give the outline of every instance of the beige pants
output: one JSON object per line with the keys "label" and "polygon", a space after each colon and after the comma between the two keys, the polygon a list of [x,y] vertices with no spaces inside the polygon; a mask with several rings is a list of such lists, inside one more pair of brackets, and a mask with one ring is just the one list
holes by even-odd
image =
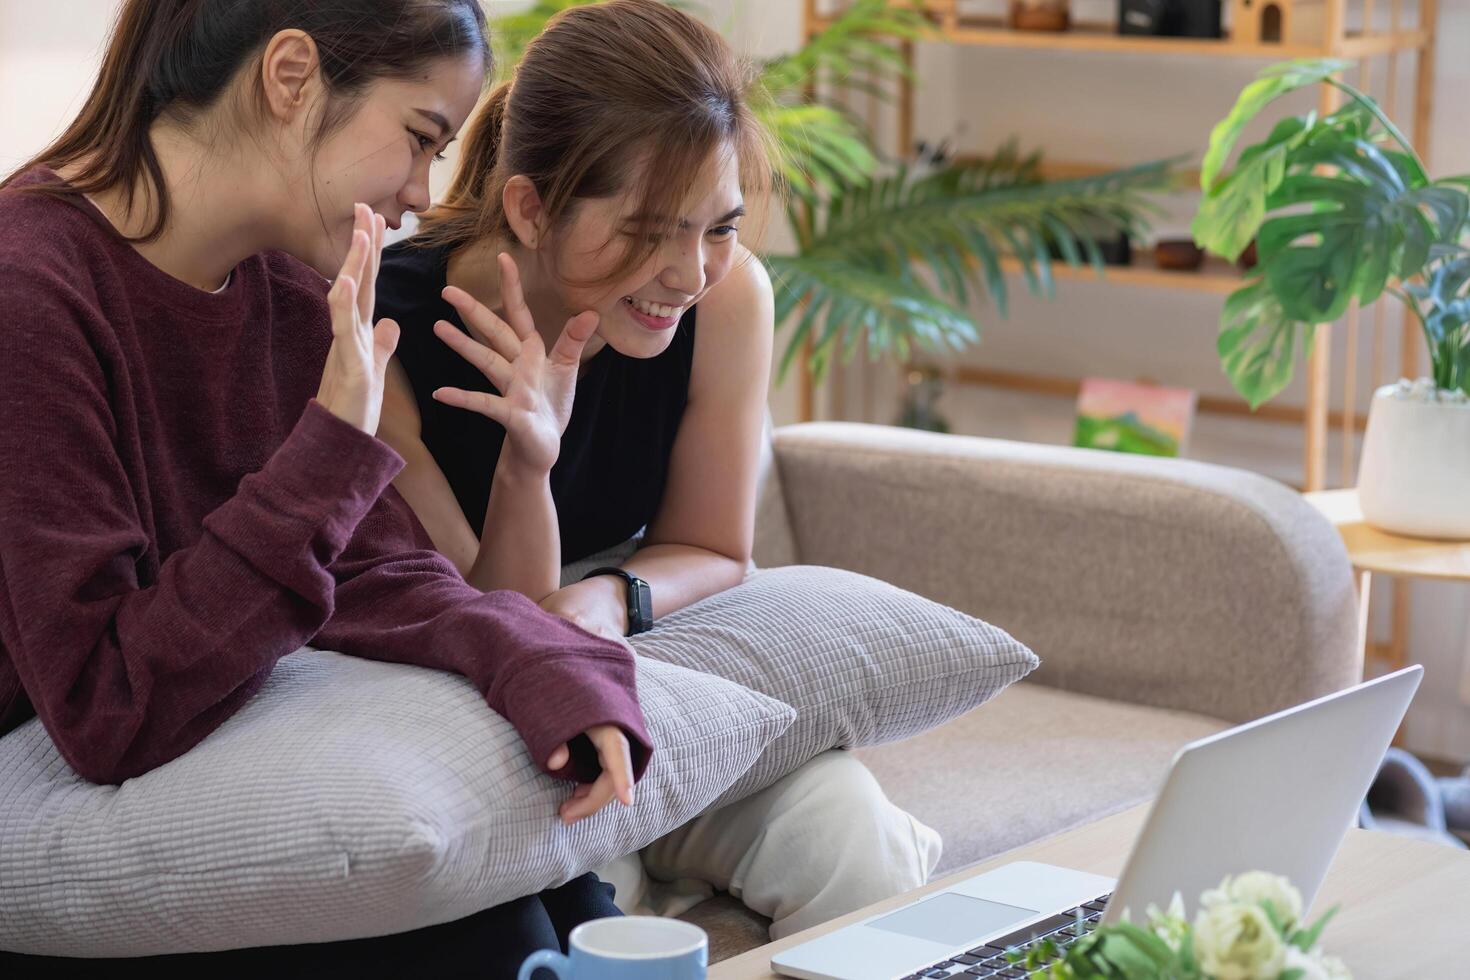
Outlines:
{"label": "beige pants", "polygon": [[599,870],[599,876],[617,886],[616,904],[627,914],[678,915],[721,889],[742,900],[747,907],[771,919],[770,938],[778,939],[924,884],[939,860],[942,846],[939,834],[890,802],[868,769],[847,751],[828,751],[766,789],[746,799],[702,815],[643,849]]}

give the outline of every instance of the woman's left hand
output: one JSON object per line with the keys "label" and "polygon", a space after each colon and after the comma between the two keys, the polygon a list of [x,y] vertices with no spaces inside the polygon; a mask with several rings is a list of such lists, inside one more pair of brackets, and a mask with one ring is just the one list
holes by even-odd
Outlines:
{"label": "woman's left hand", "polygon": [[626,637],[628,626],[627,608],[621,590],[625,588],[624,584],[613,576],[604,575],[581,581],[558,590],[539,602],[542,608],[597,636],[607,638],[628,646]]}

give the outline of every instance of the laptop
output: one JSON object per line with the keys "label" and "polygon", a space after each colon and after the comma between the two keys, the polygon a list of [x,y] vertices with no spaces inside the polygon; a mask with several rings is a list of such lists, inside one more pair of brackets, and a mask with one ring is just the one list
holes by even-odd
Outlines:
{"label": "laptop", "polygon": [[1117,921],[1127,912],[1139,923],[1150,904],[1166,909],[1177,890],[1192,917],[1198,896],[1228,875],[1259,869],[1288,877],[1309,908],[1422,679],[1422,666],[1413,666],[1189,744],[1177,753],[1119,880],[1034,862],[1015,862],[971,878],[908,905],[849,926],[772,956],[772,970],[804,980],[925,980],[1025,976],[1004,954],[1049,939],[1063,949],[1102,924]]}

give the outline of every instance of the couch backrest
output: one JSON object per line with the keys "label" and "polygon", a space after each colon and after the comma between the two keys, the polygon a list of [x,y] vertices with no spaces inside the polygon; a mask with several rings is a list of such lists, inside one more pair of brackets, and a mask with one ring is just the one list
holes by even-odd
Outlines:
{"label": "couch backrest", "polygon": [[773,567],[796,564],[799,558],[789,519],[788,512],[772,441],[773,425],[769,411],[767,411],[764,428],[758,472],[758,492],[753,560],[758,567]]}

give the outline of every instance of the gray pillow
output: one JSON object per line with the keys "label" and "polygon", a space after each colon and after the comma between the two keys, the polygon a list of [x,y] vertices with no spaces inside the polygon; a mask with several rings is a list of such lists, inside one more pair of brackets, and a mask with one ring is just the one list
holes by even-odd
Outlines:
{"label": "gray pillow", "polygon": [[726,678],[795,707],[798,718],[713,805],[722,805],[759,791],[827,749],[856,747],[898,740],[926,730],[984,703],[1039,665],[1035,653],[1000,629],[959,611],[866,576],[826,567],[789,566],[755,573],[742,584],[670,615],[631,641],[640,655]]}
{"label": "gray pillow", "polygon": [[515,731],[461,677],[304,649],[280,662],[263,690],[213,734],[179,759],[118,787],[88,784],[68,768],[37,719],[0,739],[0,949],[48,955],[127,956],[338,940],[403,931],[443,922],[555,885],[647,844],[700,812],[730,785],[793,720],[791,708],[714,676],[639,659],[639,695],[656,748],[631,810],[615,805],[569,829],[561,825],[555,809],[570,787],[538,772]]}

